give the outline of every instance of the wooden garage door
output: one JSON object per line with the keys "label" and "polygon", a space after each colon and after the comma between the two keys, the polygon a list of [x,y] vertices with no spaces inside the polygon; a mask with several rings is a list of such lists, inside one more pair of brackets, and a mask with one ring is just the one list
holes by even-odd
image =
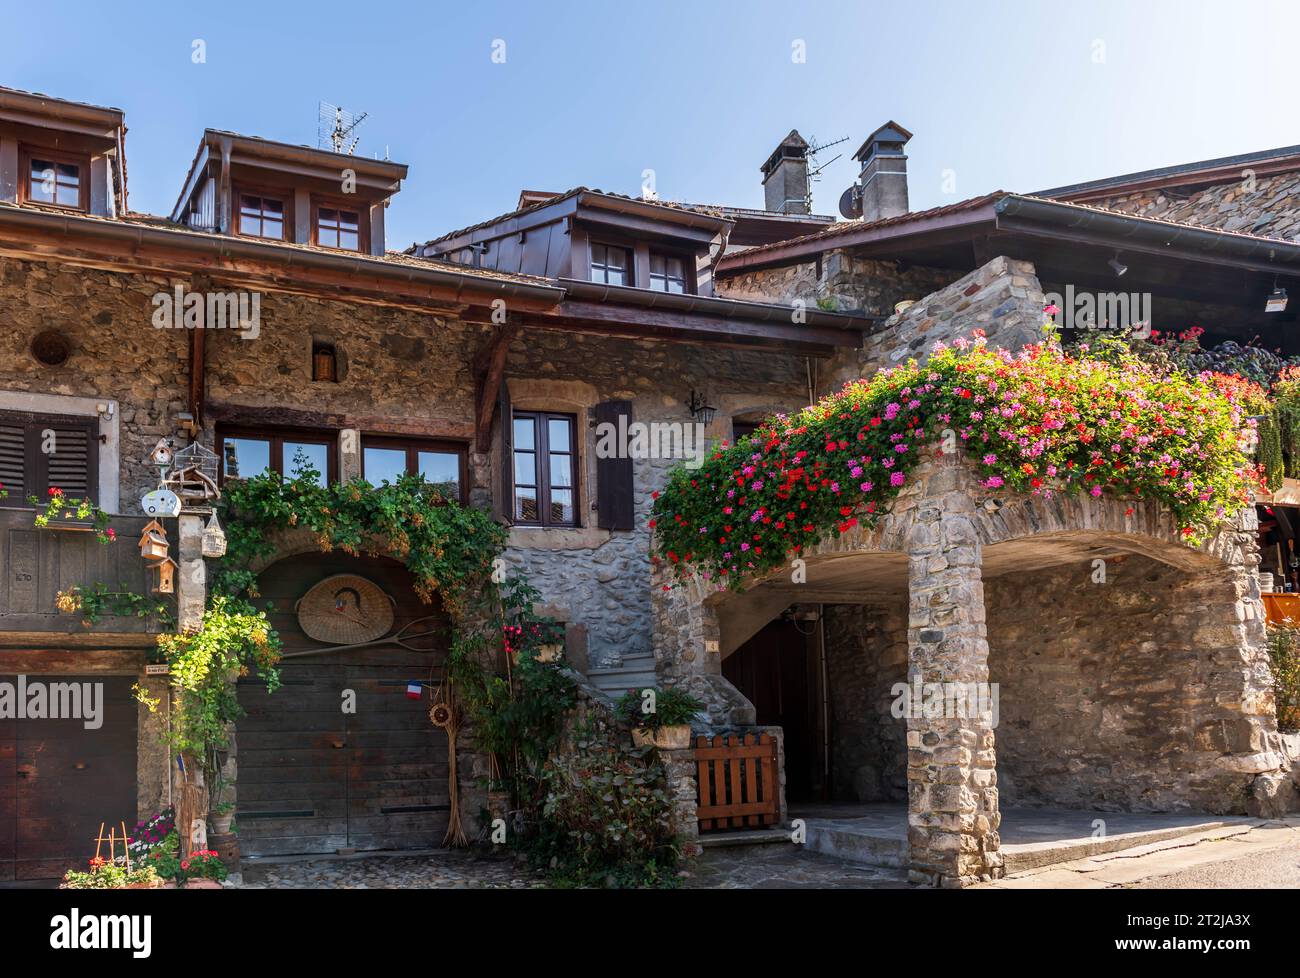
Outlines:
{"label": "wooden garage door", "polygon": [[[86,682],[103,684],[103,724],[89,731],[81,719],[0,719],[0,881],[54,879],[70,868],[83,868],[96,849],[94,840],[102,823],[133,827],[137,819],[136,757],[137,753],[137,703],[131,691],[133,678],[96,676],[27,676],[28,682]],[[0,682],[17,683],[16,675],[0,675]]]}
{"label": "wooden garage door", "polygon": [[[377,649],[326,653],[283,661],[281,689],[269,695],[261,681],[240,681],[239,699],[247,715],[238,723],[238,828],[242,853],[249,856],[300,853],[329,853],[346,848],[361,850],[427,848],[439,845],[446,830],[449,810],[447,737],[429,722],[430,690],[417,700],[406,697],[407,683],[428,680],[434,656],[400,649]],[[344,689],[355,691],[355,714],[342,711]]]}

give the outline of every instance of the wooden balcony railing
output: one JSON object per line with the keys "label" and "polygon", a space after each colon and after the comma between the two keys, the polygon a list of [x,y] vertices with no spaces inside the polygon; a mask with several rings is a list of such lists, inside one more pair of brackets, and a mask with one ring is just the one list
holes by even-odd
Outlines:
{"label": "wooden balcony railing", "polygon": [[89,588],[100,582],[110,589],[149,594],[146,570],[136,545],[147,517],[115,517],[111,523],[119,539],[102,545],[93,532],[51,528],[38,529],[33,526],[34,512],[31,508],[0,508],[0,617],[0,633],[108,633],[141,634],[158,630],[152,621],[135,617],[103,617],[89,630],[78,613],[59,613],[56,603],[58,593],[75,585]]}

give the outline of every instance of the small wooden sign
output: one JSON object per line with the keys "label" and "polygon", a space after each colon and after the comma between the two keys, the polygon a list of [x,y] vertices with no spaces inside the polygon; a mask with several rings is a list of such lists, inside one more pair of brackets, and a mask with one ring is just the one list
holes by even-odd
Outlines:
{"label": "small wooden sign", "polygon": [[157,664],[145,664],[145,675],[152,676],[169,675],[169,664],[163,663]]}

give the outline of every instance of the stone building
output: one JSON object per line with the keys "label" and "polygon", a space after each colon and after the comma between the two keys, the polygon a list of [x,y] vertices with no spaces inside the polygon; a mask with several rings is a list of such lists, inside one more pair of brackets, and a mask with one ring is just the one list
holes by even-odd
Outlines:
{"label": "stone building", "polygon": [[[960,883],[999,873],[999,802],[1153,811],[1277,811],[1292,799],[1287,748],[1271,715],[1253,514],[1198,551],[1176,542],[1165,515],[996,496],[976,487],[960,465],[928,472],[878,531],[828,548],[798,591],[771,580],[723,600],[689,588],[665,592],[652,579],[647,511],[668,470],[776,412],[796,410],[864,374],[976,329],[1012,350],[1037,338],[1046,293],[1113,291],[1116,278],[1180,317],[1196,315],[1223,337],[1283,336],[1296,311],[1264,313],[1265,296],[1300,274],[1300,247],[1275,235],[1294,224],[1300,147],[1028,195],[996,193],[914,214],[908,210],[905,128],[889,122],[857,151],[863,173],[844,222],[809,213],[805,140],[792,131],[762,167],[768,210],[644,200],[585,188],[522,194],[516,210],[397,253],[386,248],[383,226],[408,167],[207,129],[169,216],[129,209],[123,112],[0,88],[0,289],[7,325],[0,340],[0,551],[0,676],[103,682],[106,722],[94,732],[72,721],[0,721],[0,798],[0,880],[54,875],[76,859],[97,822],[147,815],[174,798],[160,724],[128,694],[133,683],[164,687],[145,667],[154,636],[140,619],[107,617],[90,628],[58,610],[56,593],[74,584],[141,589],[145,572],[132,551],[96,549],[84,534],[35,530],[24,498],[54,488],[97,499],[128,543],[144,526],[139,500],[159,483],[151,453],[161,438],[214,451],[224,479],[311,463],[324,479],[381,481],[416,472],[509,525],[508,561],[526,572],[566,631],[566,654],[597,698],[641,685],[685,683],[710,704],[698,733],[774,732],[780,750],[781,818],[803,801],[907,802],[913,869],[924,879]],[[441,840],[448,816],[446,745],[401,695],[404,682],[446,653],[286,659],[286,687],[269,700],[249,683],[230,771],[246,855],[425,846]],[[290,608],[326,577],[365,577],[392,599],[396,626],[444,614],[418,601],[396,560],[309,553],[288,543],[260,576],[288,650],[316,649]],[[1000,722],[894,720],[886,693],[917,671],[1003,684]],[[181,568],[180,616],[202,613],[204,575],[194,527],[173,523]],[[330,702],[343,682],[363,684],[390,740],[363,726],[337,729]],[[1124,587],[1092,591],[1085,571],[1098,555],[1112,562]],[[643,442],[634,451],[598,451],[602,424]],[[690,837],[693,764],[674,757]],[[1117,639],[1098,618],[1127,623]]]}

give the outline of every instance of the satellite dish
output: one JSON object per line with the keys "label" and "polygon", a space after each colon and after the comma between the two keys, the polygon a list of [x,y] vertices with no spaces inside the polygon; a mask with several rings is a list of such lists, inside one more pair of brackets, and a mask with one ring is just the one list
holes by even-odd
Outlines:
{"label": "satellite dish", "polygon": [[850,220],[861,218],[862,214],[861,188],[855,184],[845,190],[839,200],[838,208],[841,215]]}

